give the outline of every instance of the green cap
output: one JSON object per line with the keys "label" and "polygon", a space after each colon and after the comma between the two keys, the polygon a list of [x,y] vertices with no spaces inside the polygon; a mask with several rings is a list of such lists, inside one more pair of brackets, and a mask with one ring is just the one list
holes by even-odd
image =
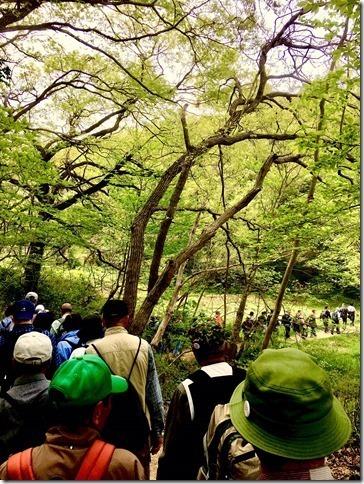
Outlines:
{"label": "green cap", "polygon": [[300,460],[307,460],[326,456],[342,447],[351,435],[351,423],[341,404],[333,395],[328,374],[315,363],[310,355],[293,348],[285,348],[277,350],[266,349],[249,367],[245,380],[237,386],[230,400],[230,409],[231,419],[235,427],[242,436],[254,446],[274,455]]}
{"label": "green cap", "polygon": [[106,363],[100,357],[90,354],[70,359],[61,364],[55,373],[51,381],[49,389],[49,395],[50,399],[59,405],[66,406],[91,406],[102,400],[111,394],[124,393],[128,387],[128,381],[123,377],[112,375]]}

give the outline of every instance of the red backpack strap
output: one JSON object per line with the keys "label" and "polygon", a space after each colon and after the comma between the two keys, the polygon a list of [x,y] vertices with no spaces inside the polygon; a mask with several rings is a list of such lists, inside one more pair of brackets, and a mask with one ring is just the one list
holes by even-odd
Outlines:
{"label": "red backpack strap", "polygon": [[79,470],[74,480],[98,480],[102,479],[107,470],[116,446],[112,445],[97,439],[88,450],[82,462]]}
{"label": "red backpack strap", "polygon": [[7,480],[36,480],[34,474],[32,466],[32,447],[24,451],[11,455],[8,460],[7,469]]}

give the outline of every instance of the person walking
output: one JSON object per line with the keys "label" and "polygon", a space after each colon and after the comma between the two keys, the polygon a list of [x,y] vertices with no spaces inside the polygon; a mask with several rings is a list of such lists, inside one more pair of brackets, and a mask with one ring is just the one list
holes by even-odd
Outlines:
{"label": "person walking", "polygon": [[142,408],[148,419],[150,427],[150,440],[140,443],[141,448],[137,455],[145,469],[146,477],[149,478],[150,453],[154,454],[158,452],[163,443],[164,419],[164,412],[162,395],[152,349],[149,343],[143,339],[128,333],[130,322],[128,307],[124,300],[108,300],[102,308],[103,324],[106,328],[104,338],[95,341],[87,347],[86,354],[96,354],[103,358],[114,374],[125,377],[129,377],[130,381],[137,392]]}
{"label": "person walking", "polygon": [[34,331],[20,335],[15,344],[13,354],[13,369],[15,378],[14,385],[0,397],[0,463],[4,462],[10,455],[31,446],[41,445],[44,441],[50,418],[50,409],[48,403],[48,388],[50,383],[45,374],[50,364],[52,356],[52,344],[49,337],[41,333]]}
{"label": "person walking", "polygon": [[6,480],[143,480],[145,476],[141,465],[136,456],[124,449],[117,449],[99,439],[99,431],[103,428],[111,407],[110,395],[124,393],[127,388],[126,380],[117,376],[112,376],[106,364],[96,355],[85,355],[82,357],[74,358],[63,363],[56,372],[49,385],[49,399],[55,410],[54,414],[55,424],[48,429],[45,443],[12,456],[0,466],[0,478]]}
{"label": "person walking", "polygon": [[332,323],[331,328],[331,334],[333,335],[336,330],[337,335],[338,334],[340,334],[340,325],[339,327],[340,321],[340,308],[337,307],[331,314],[331,319]]}
{"label": "person walking", "polygon": [[251,338],[253,334],[255,329],[255,325],[254,312],[250,311],[248,316],[243,322],[241,327],[243,334],[244,338],[244,342],[245,342]]}
{"label": "person walking", "polygon": [[282,318],[282,325],[284,326],[285,330],[285,339],[291,338],[290,337],[290,331],[292,323],[292,317],[289,310],[286,310],[283,315]]}
{"label": "person walking", "polygon": [[58,365],[70,358],[71,354],[74,350],[80,346],[80,339],[78,333],[81,328],[83,323],[81,315],[77,313],[67,314],[61,326],[63,331],[59,339],[57,344],[58,360]]}
{"label": "person walking", "polygon": [[349,319],[351,323],[349,324],[352,326],[354,326],[356,311],[354,306],[352,305],[354,304],[350,304],[347,309],[348,313],[348,319]]}
{"label": "person walking", "polygon": [[329,322],[331,317],[331,313],[327,305],[325,307],[321,313],[320,315],[320,319],[322,320],[324,327],[324,331],[325,333],[329,332]]}
{"label": "person walking", "polygon": [[221,312],[217,310],[216,312],[215,310],[215,318],[214,316],[215,323],[221,326],[223,326],[223,321],[224,323],[222,316],[221,317]]}
{"label": "person walking", "polygon": [[71,358],[85,354],[87,348],[90,344],[104,336],[104,330],[101,317],[97,313],[92,315],[86,316],[83,320],[81,329],[78,331],[77,335],[79,339],[79,347],[73,350],[70,357]]}
{"label": "person walking", "polygon": [[12,385],[14,381],[14,375],[12,366],[13,352],[15,344],[18,338],[23,334],[35,331],[42,333],[49,337],[52,343],[52,360],[50,368],[50,373],[52,373],[57,366],[58,362],[58,356],[56,348],[56,341],[49,331],[35,328],[32,322],[35,310],[34,304],[28,300],[21,300],[14,303],[12,311],[14,326],[12,331],[1,334],[0,339],[0,379],[1,391],[4,392],[8,390]]}
{"label": "person walking", "polygon": [[343,324],[343,329],[345,330],[347,325],[348,313],[348,309],[345,303],[343,303],[340,309],[340,316],[342,320]]}
{"label": "person walking", "polygon": [[325,457],[344,446],[351,434],[351,423],[341,404],[333,394],[328,374],[316,364],[311,356],[297,349],[291,348],[274,350],[265,349],[258,358],[250,364],[245,381],[237,386],[231,398],[229,407],[232,423],[241,436],[253,446],[260,460],[261,468],[258,480],[334,480],[330,470],[325,461]]}
{"label": "person walking", "polygon": [[53,321],[50,332],[53,335],[58,339],[61,335],[63,331],[63,327],[62,326],[64,321],[67,316],[72,314],[72,305],[69,303],[63,303],[60,309],[61,313],[61,317]]}
{"label": "person walking", "polygon": [[312,309],[311,313],[308,317],[307,319],[307,323],[311,330],[311,337],[316,337],[317,335],[316,331],[317,325],[316,319],[317,319],[316,313],[315,309]]}
{"label": "person walking", "polygon": [[196,323],[190,328],[189,335],[193,353],[199,365],[200,369],[189,375],[175,390],[168,410],[163,451],[159,459],[157,476],[157,480],[195,480],[204,455],[202,441],[212,412],[216,404],[228,402],[235,387],[245,376],[245,371],[231,366],[227,361],[225,335],[224,328],[209,321],[201,323]]}
{"label": "person walking", "polygon": [[35,307],[38,303],[38,294],[35,292],[31,291],[26,294],[24,299],[29,301],[33,303],[33,304]]}

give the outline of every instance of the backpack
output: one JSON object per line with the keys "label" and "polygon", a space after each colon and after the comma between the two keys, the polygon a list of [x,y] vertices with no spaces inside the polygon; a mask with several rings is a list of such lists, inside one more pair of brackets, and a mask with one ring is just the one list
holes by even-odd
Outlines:
{"label": "backpack", "polygon": [[216,427],[213,438],[207,448],[209,473],[206,476],[206,468],[201,468],[202,473],[205,475],[205,479],[212,480],[246,480],[257,479],[260,471],[255,450],[236,430],[232,423],[230,418],[221,421]]}
{"label": "backpack", "polygon": [[[96,439],[86,453],[81,463],[80,467],[74,480],[98,480],[102,479],[108,468],[115,449],[113,445],[107,443],[101,440]],[[27,450],[14,454],[8,459],[7,470],[7,480],[37,480],[34,474],[32,463],[32,448],[28,448]],[[49,480],[60,480],[58,477]]]}
{"label": "backpack", "polygon": [[[144,452],[149,443],[150,428],[148,420],[145,414],[138,394],[130,379],[141,345],[141,340],[139,337],[139,345],[127,378],[128,384],[128,389],[125,393],[111,395],[111,411],[105,426],[101,432],[101,437],[118,448],[124,448],[137,455]],[[91,344],[100,358],[104,360],[113,375],[115,374],[100,353],[94,344]]]}
{"label": "backpack", "polygon": [[0,453],[1,461],[8,459],[9,455],[18,452],[23,449],[43,444],[45,440],[45,435],[51,421],[51,408],[47,399],[48,389],[45,389],[34,402],[26,405],[20,403],[6,393],[1,396],[10,404],[12,409],[12,414],[11,421],[17,422],[13,426],[13,430],[11,434],[6,434],[2,436],[0,448]]}

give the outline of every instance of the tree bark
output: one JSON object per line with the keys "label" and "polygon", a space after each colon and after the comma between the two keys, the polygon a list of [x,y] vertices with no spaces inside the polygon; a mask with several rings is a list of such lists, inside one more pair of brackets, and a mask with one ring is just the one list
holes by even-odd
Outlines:
{"label": "tree bark", "polygon": [[155,348],[157,348],[162,339],[165,332],[172,317],[178,298],[179,292],[183,284],[183,273],[187,262],[184,264],[182,264],[178,271],[176,281],[175,287],[171,298],[168,304],[167,309],[164,316],[162,321],[159,326],[150,344]]}
{"label": "tree bark", "polygon": [[[168,325],[172,317],[176,304],[178,300],[179,291],[183,285],[183,276],[187,261],[179,267],[177,274],[175,287],[172,296],[170,300],[165,314],[163,319],[158,328],[151,342],[151,345],[156,348],[157,348],[159,344],[162,339]],[[199,213],[196,218],[194,225],[190,233],[189,238],[189,242],[191,242],[195,233],[201,214]]]}
{"label": "tree bark", "polygon": [[239,201],[234,205],[228,209],[203,231],[199,239],[195,242],[190,244],[173,260],[169,260],[164,270],[151,291],[147,295],[136,315],[130,329],[132,333],[140,334],[143,330],[149,319],[154,307],[158,302],[160,298],[167,288],[180,266],[186,261],[190,259],[212,238],[220,227],[228,220],[238,212],[250,204],[261,190],[265,178],[274,162],[278,157],[274,154],[268,157],[263,164],[258,174],[253,188]]}
{"label": "tree bark", "polygon": [[24,292],[26,293],[30,291],[36,291],[38,288],[42,265],[42,261],[45,250],[45,243],[38,241],[36,242],[32,242],[30,243],[28,255],[24,270],[23,276],[24,280]]}
{"label": "tree bark", "polygon": [[299,250],[299,242],[296,238],[294,245],[291,256],[285,271],[277,298],[274,310],[269,323],[266,331],[261,349],[263,350],[267,348],[269,344],[270,339],[278,318],[281,308],[284,295],[298,254]]}
{"label": "tree bark", "polygon": [[190,165],[186,165],[182,170],[175,188],[170,200],[169,206],[166,212],[165,217],[161,224],[160,229],[155,244],[153,256],[150,268],[148,287],[148,292],[152,289],[158,278],[160,265],[163,254],[166,239],[176,211],[176,209],[187,181],[190,169]]}
{"label": "tree bark", "polygon": [[236,315],[235,321],[233,325],[232,334],[232,340],[234,343],[238,343],[240,338],[239,337],[240,332],[244,314],[247,300],[250,293],[250,280],[245,286],[240,300],[238,309]]}

